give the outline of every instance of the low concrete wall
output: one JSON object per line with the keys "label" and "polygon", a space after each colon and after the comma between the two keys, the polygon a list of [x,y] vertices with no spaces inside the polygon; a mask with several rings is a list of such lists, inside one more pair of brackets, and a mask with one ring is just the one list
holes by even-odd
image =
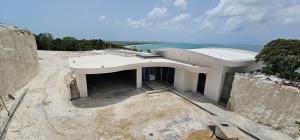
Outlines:
{"label": "low concrete wall", "polygon": [[236,74],[234,80],[230,97],[228,105],[229,110],[231,110],[249,118],[257,122],[273,127],[273,128],[284,132],[295,138],[300,136],[300,124],[297,125],[296,122],[300,121],[300,90],[294,87],[282,85],[283,80],[275,77],[269,77],[262,75]]}
{"label": "low concrete wall", "polygon": [[0,25],[0,95],[5,96],[10,93],[11,94],[26,84],[38,71],[38,60],[37,47],[35,39],[31,32],[27,30],[18,29],[2,25]]}

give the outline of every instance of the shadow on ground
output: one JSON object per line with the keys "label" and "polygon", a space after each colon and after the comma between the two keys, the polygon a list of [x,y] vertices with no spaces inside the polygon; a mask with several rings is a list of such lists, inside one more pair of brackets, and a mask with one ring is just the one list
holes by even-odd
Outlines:
{"label": "shadow on ground", "polygon": [[71,103],[75,106],[79,108],[87,108],[102,107],[115,104],[123,101],[131,97],[139,94],[144,93],[144,90],[142,89],[129,88],[125,89],[117,89],[113,91],[108,92],[99,94],[93,94],[87,97],[83,98],[76,99],[71,101]]}

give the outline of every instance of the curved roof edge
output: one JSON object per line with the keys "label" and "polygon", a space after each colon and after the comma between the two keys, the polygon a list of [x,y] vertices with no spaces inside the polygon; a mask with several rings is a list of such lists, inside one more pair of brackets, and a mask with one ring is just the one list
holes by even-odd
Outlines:
{"label": "curved roof edge", "polygon": [[[80,74],[87,74],[104,73],[115,72],[125,70],[135,69],[141,67],[170,67],[174,68],[183,69],[187,71],[199,73],[200,72],[206,73],[211,69],[208,67],[201,67],[179,62],[166,59],[162,58],[146,59],[135,57],[124,57],[112,55],[95,55],[93,56],[89,56],[77,57],[69,59],[68,60],[69,65],[71,69]],[[113,61],[108,61],[111,60]]]}
{"label": "curved roof edge", "polygon": [[206,48],[192,49],[172,48],[157,48],[159,49],[155,49],[151,50],[155,53],[160,52],[172,52],[170,51],[184,52],[188,54],[200,56],[201,57],[216,64],[221,64],[225,66],[237,67],[241,66],[245,66],[251,64],[253,64],[255,61],[255,57],[258,53],[256,52],[238,49],[228,48]]}

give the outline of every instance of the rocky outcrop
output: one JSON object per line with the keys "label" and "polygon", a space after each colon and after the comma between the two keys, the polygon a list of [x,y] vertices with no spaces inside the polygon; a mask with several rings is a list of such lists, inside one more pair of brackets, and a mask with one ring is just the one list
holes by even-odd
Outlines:
{"label": "rocky outcrop", "polygon": [[271,77],[263,75],[236,74],[233,81],[231,93],[228,105],[227,106],[229,110],[236,112],[253,120],[260,123],[273,127],[274,129],[282,131],[286,133],[295,138],[299,137],[300,135],[300,89],[296,87],[291,86],[287,86],[286,81],[272,76]]}
{"label": "rocky outcrop", "polygon": [[19,29],[3,25],[0,24],[0,94],[2,97],[9,94],[13,94],[17,90],[26,84],[38,71],[38,60],[37,47],[35,39],[31,32],[27,30]]}

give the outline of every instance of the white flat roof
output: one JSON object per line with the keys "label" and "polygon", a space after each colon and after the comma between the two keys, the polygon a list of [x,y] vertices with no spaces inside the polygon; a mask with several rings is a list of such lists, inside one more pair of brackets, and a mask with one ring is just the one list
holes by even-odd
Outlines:
{"label": "white flat roof", "polygon": [[204,69],[207,70],[210,68],[204,67],[194,66],[194,65],[183,63],[176,61],[171,60],[160,57],[156,58],[144,58],[133,56],[125,56],[113,54],[103,53],[102,54],[89,56],[85,56],[73,58],[69,59],[69,65],[72,69],[80,71],[83,70],[87,71],[89,69],[97,69],[100,71],[111,70],[121,68],[147,67],[181,67],[190,70],[196,71],[200,69]]}
{"label": "white flat roof", "polygon": [[259,53],[255,52],[249,51],[237,49],[227,48],[201,48],[197,49],[188,49],[188,50],[199,53],[203,54],[216,58],[229,61],[234,61],[251,60],[255,60],[255,56]]}

